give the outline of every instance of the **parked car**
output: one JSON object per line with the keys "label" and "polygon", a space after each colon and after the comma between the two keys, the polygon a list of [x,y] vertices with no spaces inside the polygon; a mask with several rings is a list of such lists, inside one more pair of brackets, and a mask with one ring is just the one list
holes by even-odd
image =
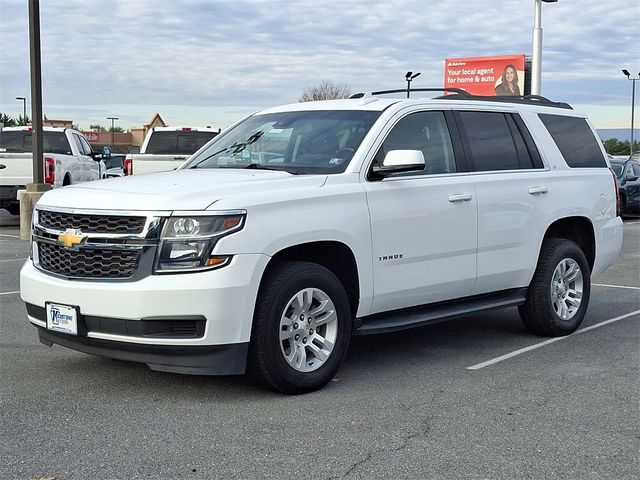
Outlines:
{"label": "parked car", "polygon": [[124,166],[125,154],[115,154],[111,153],[110,158],[104,160],[106,170],[104,178],[120,177],[124,176]]}
{"label": "parked car", "polygon": [[612,170],[615,172],[619,186],[621,210],[622,215],[640,215],[640,162],[633,160],[622,160],[614,158],[610,160]]}
{"label": "parked car", "polygon": [[588,309],[591,279],[614,263],[622,247],[623,224],[617,213],[616,182],[604,150],[588,120],[566,104],[539,98],[496,99],[460,93],[434,98],[392,99],[369,93],[353,99],[298,103],[257,112],[219,135],[176,171],[128,177],[46,192],[35,207],[30,257],[21,270],[21,298],[43,345],[57,344],[87,353],[146,363],[153,370],[193,374],[243,374],[247,365],[270,389],[299,394],[321,387],[333,378],[346,355],[351,336],[400,330],[498,308],[517,307],[525,326],[536,335],[564,336],[578,329]]}

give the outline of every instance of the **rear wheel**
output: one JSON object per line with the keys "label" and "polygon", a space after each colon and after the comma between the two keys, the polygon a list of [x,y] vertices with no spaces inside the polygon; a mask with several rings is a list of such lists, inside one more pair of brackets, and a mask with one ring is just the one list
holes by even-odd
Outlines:
{"label": "rear wheel", "polygon": [[527,329],[537,334],[549,336],[560,336],[572,333],[579,327],[586,313],[590,296],[590,272],[588,263],[584,254],[577,244],[569,240],[552,238],[544,241],[535,274],[529,287],[526,302],[519,309],[520,316]]}
{"label": "rear wheel", "polygon": [[348,297],[339,279],[325,267],[313,263],[294,261],[276,266],[263,281],[256,305],[250,350],[249,363],[254,374],[270,388],[283,393],[295,394],[308,392],[322,387],[333,378],[346,354],[350,340],[352,321]]}

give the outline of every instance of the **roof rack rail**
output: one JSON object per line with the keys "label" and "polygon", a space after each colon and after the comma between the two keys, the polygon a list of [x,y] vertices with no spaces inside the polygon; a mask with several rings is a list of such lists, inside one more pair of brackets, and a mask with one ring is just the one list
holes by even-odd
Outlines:
{"label": "roof rack rail", "polygon": [[[465,91],[458,88],[412,88],[408,92],[450,92],[461,96],[470,95]],[[361,92],[353,94],[348,98],[355,99],[364,97],[368,92],[372,95],[380,95],[398,93],[408,93],[407,89],[395,89],[391,90],[386,90],[367,92]]]}
{"label": "roof rack rail", "polygon": [[438,96],[433,99],[442,100],[469,100],[495,102],[514,103],[519,103],[537,105],[573,110],[572,106],[564,102],[555,102],[545,97],[537,95],[509,96],[488,96],[472,95],[465,91],[463,95],[455,94]]}

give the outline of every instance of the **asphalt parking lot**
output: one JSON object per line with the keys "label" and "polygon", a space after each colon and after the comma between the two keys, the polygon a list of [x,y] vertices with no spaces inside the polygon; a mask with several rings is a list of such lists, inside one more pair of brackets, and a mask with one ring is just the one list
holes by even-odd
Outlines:
{"label": "asphalt parking lot", "polygon": [[624,250],[616,265],[594,280],[590,307],[581,331],[552,343],[525,331],[514,308],[398,333],[354,338],[347,360],[335,379],[323,390],[294,398],[265,391],[247,377],[197,377],[155,372],[143,365],[90,356],[55,346],[50,349],[40,344],[19,297],[19,269],[27,256],[28,242],[18,240],[18,227],[8,221],[0,225],[0,478],[5,479],[168,479],[255,478],[386,479],[636,479],[640,474],[640,420],[638,399],[640,392],[640,220],[626,220]]}

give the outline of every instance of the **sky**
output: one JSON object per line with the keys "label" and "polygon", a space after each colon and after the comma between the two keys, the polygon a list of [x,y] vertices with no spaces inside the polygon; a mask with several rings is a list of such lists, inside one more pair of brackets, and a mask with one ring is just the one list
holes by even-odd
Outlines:
{"label": "sky", "polygon": [[[531,53],[534,0],[283,0],[40,0],[43,111],[50,119],[69,119],[85,130],[92,124],[111,125],[107,117],[118,117],[117,125],[126,129],[144,124],[158,111],[169,125],[210,126],[223,129],[240,118],[259,109],[297,101],[303,90],[326,80],[347,85],[353,92],[404,87],[406,71],[421,72],[412,87],[442,87],[445,58]],[[543,45],[542,94],[554,100],[569,102],[574,108],[587,113],[596,128],[628,128],[630,124],[632,83],[620,72],[624,67],[634,74],[640,72],[639,0],[560,0],[556,3],[542,3]],[[13,116],[22,114],[22,103],[14,97],[30,97],[28,17],[28,0],[0,0],[0,112]],[[636,127],[640,116],[636,107]]]}

